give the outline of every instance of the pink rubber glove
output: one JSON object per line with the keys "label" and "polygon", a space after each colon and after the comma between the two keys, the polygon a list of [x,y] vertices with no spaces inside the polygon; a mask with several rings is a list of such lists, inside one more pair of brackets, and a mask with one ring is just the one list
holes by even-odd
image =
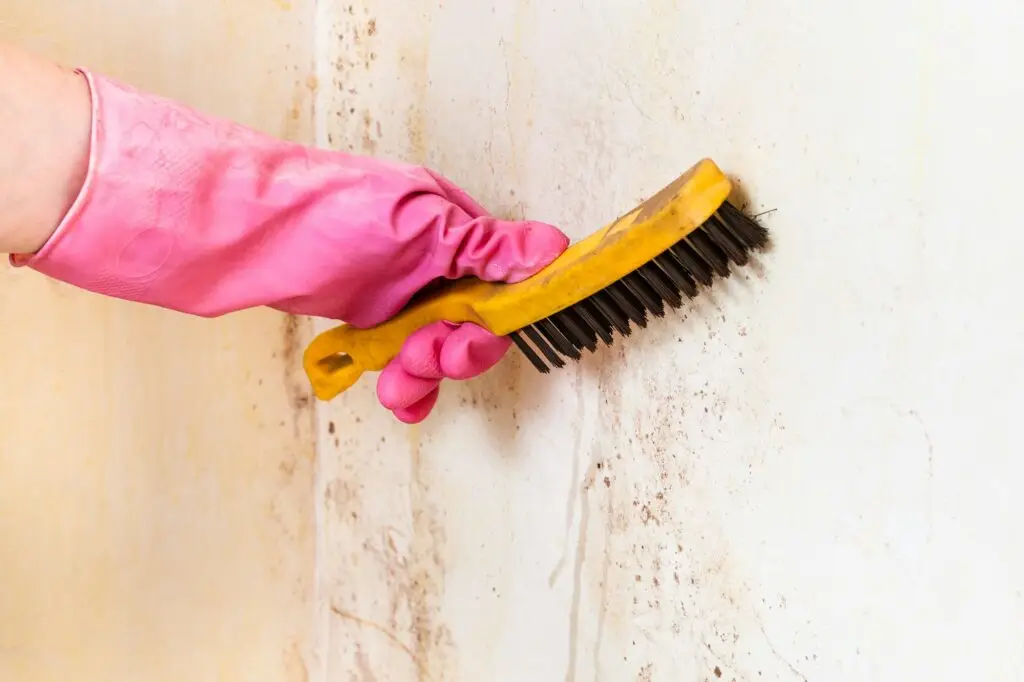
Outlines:
{"label": "pink rubber glove", "polygon": [[[287,143],[85,72],[93,95],[93,131],[89,170],[83,190],[57,231],[36,255],[12,259],[54,278],[97,293],[204,316],[214,316],[256,306],[336,319],[358,326],[372,326],[393,316],[419,290],[436,279],[473,276],[492,281],[520,281],[544,267],[565,249],[568,239],[554,227],[536,222],[509,222],[493,219],[461,190],[429,170]],[[501,358],[510,343],[476,326],[439,323],[416,333],[378,380],[378,398],[404,422],[420,422],[434,406],[441,378],[466,379],[487,370]]]}

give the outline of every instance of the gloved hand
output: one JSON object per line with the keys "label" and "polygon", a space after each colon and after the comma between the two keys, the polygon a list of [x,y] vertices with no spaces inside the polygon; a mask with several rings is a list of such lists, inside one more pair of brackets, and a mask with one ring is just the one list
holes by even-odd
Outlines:
{"label": "gloved hand", "polygon": [[[263,304],[286,312],[333,318],[361,327],[375,325],[396,314],[417,291],[435,280],[472,275],[490,281],[520,281],[546,266],[565,249],[569,240],[554,227],[541,223],[498,221],[448,181],[427,169],[290,144],[85,72],[93,97],[93,128],[89,170],[82,192],[53,236],[37,254],[12,259],[49,276],[97,293],[204,316],[214,316]],[[502,356],[510,343],[477,326],[440,323],[420,330],[408,340],[399,357],[379,375],[378,399],[404,422],[422,421],[435,403],[441,378],[467,379],[491,368]]]}

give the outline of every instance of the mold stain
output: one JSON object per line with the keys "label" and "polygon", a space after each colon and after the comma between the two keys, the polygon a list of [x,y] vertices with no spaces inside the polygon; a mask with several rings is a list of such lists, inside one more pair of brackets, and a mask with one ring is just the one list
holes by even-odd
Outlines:
{"label": "mold stain", "polygon": [[449,650],[454,646],[449,628],[439,621],[444,590],[445,563],[443,553],[446,540],[443,517],[435,501],[431,499],[429,484],[429,471],[422,454],[420,426],[413,426],[408,429],[406,434],[412,474],[409,490],[413,529],[409,553],[407,602],[411,615],[411,631],[416,659],[424,663],[425,670],[419,679],[430,679],[429,671],[446,671]]}
{"label": "mold stain", "polygon": [[295,315],[285,315],[282,325],[281,358],[284,364],[284,384],[289,403],[296,418],[301,414],[311,412],[312,392],[302,367],[303,345],[307,336],[307,324]]}
{"label": "mold stain", "polygon": [[362,117],[362,149],[365,154],[372,155],[377,152],[379,133],[380,128],[379,123],[374,123],[369,110],[364,110]]}
{"label": "mold stain", "polygon": [[313,102],[319,87],[318,78],[313,74],[309,74],[305,79],[301,79],[294,85],[288,107],[284,113],[284,120],[281,127],[281,137],[287,140],[298,141],[303,141],[307,139],[313,127]]}
{"label": "mold stain", "polygon": [[[424,681],[449,679],[452,674],[453,635],[443,619],[446,568],[445,559],[446,536],[443,509],[434,488],[435,477],[429,456],[423,452],[420,427],[414,426],[397,430],[398,437],[380,436],[376,452],[407,456],[408,468],[395,461],[396,466],[404,471],[403,493],[408,496],[407,519],[390,517],[375,529],[355,527],[364,516],[372,519],[374,504],[372,488],[361,485],[354,471],[335,471],[323,494],[323,504],[334,523],[356,531],[359,540],[353,554],[331,569],[337,588],[331,598],[331,611],[336,617],[359,626],[366,634],[356,634],[356,641],[366,647],[370,631],[383,636],[413,664],[401,678]],[[359,650],[350,652],[348,668],[360,671],[360,679],[372,679],[372,673],[388,680],[402,660],[380,654],[372,657],[369,649]],[[345,569],[346,563],[354,567],[374,565],[371,571],[377,578],[363,579],[359,594],[353,588],[353,577]],[[364,595],[375,595],[371,600],[364,599]]]}

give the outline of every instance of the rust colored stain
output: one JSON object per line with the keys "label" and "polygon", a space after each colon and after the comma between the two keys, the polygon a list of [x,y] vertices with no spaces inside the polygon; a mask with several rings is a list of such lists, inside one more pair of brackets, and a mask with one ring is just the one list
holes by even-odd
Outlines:
{"label": "rust colored stain", "polygon": [[367,110],[363,112],[362,121],[362,148],[364,153],[372,155],[377,151],[377,139],[373,134],[374,126],[374,122],[369,111]]}
{"label": "rust colored stain", "polygon": [[313,121],[312,100],[319,86],[318,80],[315,75],[311,74],[304,79],[297,79],[293,87],[288,105],[284,112],[284,118],[281,128],[280,136],[285,139],[300,142],[307,142],[311,134]]}
{"label": "rust colored stain", "polygon": [[420,659],[418,659],[414,651],[407,645],[391,630],[377,623],[362,618],[333,606],[330,611],[337,617],[378,633],[382,635],[391,643],[408,656],[418,671],[418,679],[425,680],[431,680],[430,675]]}

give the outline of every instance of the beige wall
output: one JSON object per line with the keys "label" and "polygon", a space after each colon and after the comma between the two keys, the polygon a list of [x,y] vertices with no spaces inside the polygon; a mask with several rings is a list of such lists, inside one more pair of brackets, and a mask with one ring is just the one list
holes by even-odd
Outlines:
{"label": "beige wall", "polygon": [[1024,4],[1002,0],[956,1],[547,0],[324,0],[322,90],[323,141],[340,148],[425,161],[459,182],[496,213],[553,221],[580,239],[708,154],[741,180],[748,199],[775,236],[775,248],[751,271],[576,366],[543,377],[514,355],[484,379],[444,387],[435,416],[413,430],[395,423],[375,405],[372,377],[323,409],[321,586],[330,610],[323,641],[328,670],[384,681],[591,682],[862,682],[1019,680],[1024,660],[1024,505],[1019,406],[1024,404],[1024,317],[1021,313],[1020,259],[1024,244],[1019,204],[1024,114]]}
{"label": "beige wall", "polygon": [[[312,412],[299,366],[304,325],[264,310],[208,322],[100,298],[45,280],[34,273],[0,268],[0,377],[0,680],[15,682],[138,680],[142,682],[304,681],[311,638],[314,558]],[[292,139],[310,141],[312,117],[312,1],[168,0],[153,2],[45,0],[37,3],[5,3],[0,13],[0,39],[22,43],[55,58],[91,67],[137,85]]]}

